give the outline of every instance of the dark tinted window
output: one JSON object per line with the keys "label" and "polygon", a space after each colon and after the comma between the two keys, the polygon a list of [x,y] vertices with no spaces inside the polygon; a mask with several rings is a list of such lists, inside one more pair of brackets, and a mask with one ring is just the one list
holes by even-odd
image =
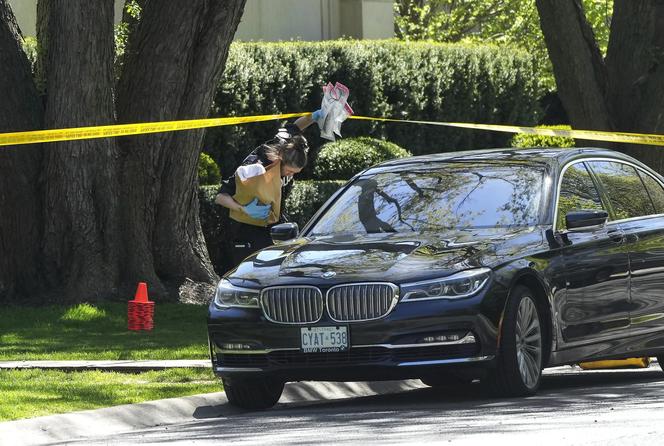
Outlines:
{"label": "dark tinted window", "polygon": [[608,196],[615,215],[615,219],[623,219],[655,214],[654,209],[649,196],[635,168],[629,165],[623,163],[607,161],[591,161],[589,165],[598,178]]}
{"label": "dark tinted window", "polygon": [[482,164],[449,163],[432,170],[389,172],[358,178],[335,202],[312,229],[311,234],[321,235],[345,233],[357,234],[381,232],[419,232],[436,231],[452,228],[467,228],[524,226],[537,224],[544,171],[528,166],[505,164],[496,165]]}
{"label": "dark tinted window", "polygon": [[656,213],[660,214],[664,214],[664,190],[658,181],[649,175],[643,172],[639,171],[639,174],[643,181],[654,205]]}
{"label": "dark tinted window", "polygon": [[583,162],[570,166],[565,172],[561,184],[558,205],[558,212],[556,226],[557,229],[566,229],[565,217],[569,212],[583,210],[604,210],[599,194],[591,177]]}

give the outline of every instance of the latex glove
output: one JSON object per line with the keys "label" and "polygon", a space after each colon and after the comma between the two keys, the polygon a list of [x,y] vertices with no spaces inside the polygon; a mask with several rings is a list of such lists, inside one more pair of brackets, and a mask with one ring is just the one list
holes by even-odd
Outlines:
{"label": "latex glove", "polygon": [[271,210],[271,205],[269,204],[267,205],[259,204],[258,198],[253,198],[255,199],[243,207],[245,213],[251,217],[258,220],[266,220],[268,217]]}
{"label": "latex glove", "polygon": [[349,96],[349,89],[344,85],[337,82],[334,86],[330,83],[323,87],[324,95],[321,105],[321,109],[312,114],[312,118],[318,125],[321,131],[321,137],[333,141],[335,140],[335,134],[341,137],[340,130],[341,125],[348,117],[353,114],[352,108],[346,103]]}

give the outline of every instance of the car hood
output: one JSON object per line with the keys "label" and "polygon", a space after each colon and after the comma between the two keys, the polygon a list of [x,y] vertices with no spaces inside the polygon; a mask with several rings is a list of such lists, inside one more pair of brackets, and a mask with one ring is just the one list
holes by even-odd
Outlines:
{"label": "car hood", "polygon": [[310,238],[304,237],[263,249],[246,259],[226,277],[238,286],[259,287],[298,283],[322,283],[332,285],[345,282],[364,281],[391,281],[396,283],[430,278],[434,273],[443,276],[462,270],[483,266],[490,267],[517,255],[523,255],[524,251],[542,243],[543,238],[541,229],[536,227],[514,229],[499,228],[449,231],[442,235],[415,233],[323,236]]}

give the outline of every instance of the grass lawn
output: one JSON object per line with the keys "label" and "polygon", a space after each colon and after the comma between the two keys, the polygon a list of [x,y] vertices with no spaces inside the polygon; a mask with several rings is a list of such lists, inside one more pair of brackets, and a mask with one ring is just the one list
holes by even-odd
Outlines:
{"label": "grass lawn", "polygon": [[158,399],[221,391],[222,387],[220,382],[209,369],[173,369],[162,371],[152,371],[135,374],[93,371],[77,372],[69,372],[38,370],[0,370],[0,422],[26,418],[140,402]]}
{"label": "grass lawn", "polygon": [[82,304],[73,306],[20,307],[11,306],[0,309],[0,360],[66,360],[203,359],[210,357],[207,342],[206,321],[207,307],[203,306],[172,303],[155,303],[154,330],[135,332],[127,330],[127,305],[120,303],[105,303],[97,305]]}
{"label": "grass lawn", "polygon": [[[11,306],[0,309],[0,360],[66,360],[205,359],[209,357],[206,327],[207,307],[172,303],[155,303],[154,330],[135,332],[127,330],[127,305],[120,303],[104,303],[96,305],[84,304],[68,306],[22,307]],[[211,368],[199,369],[192,368],[136,373],[120,373],[93,371],[67,372],[48,370],[0,370],[0,421],[76,411],[203,393],[222,391],[221,383],[212,373]]]}

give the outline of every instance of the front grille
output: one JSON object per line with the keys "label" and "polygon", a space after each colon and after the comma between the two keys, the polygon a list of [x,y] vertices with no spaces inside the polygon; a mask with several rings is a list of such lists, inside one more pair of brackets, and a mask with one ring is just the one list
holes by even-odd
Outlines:
{"label": "front grille", "polygon": [[335,286],[330,289],[327,294],[327,306],[329,315],[334,320],[340,322],[360,321],[376,319],[383,317],[389,313],[395,305],[398,298],[397,288],[395,285],[387,283],[366,283],[362,284],[352,284]]}
{"label": "front grille", "polygon": [[295,287],[276,287],[264,289],[261,294],[261,303],[264,314],[267,319],[273,322],[289,324],[304,324],[317,322],[321,318],[323,310],[323,299],[321,291],[317,287],[303,286],[297,286]]}
{"label": "front grille", "polygon": [[277,351],[271,352],[267,355],[270,363],[276,365],[304,366],[307,365],[342,365],[352,363],[373,363],[386,361],[390,360],[390,355],[388,349],[377,347],[367,348],[351,349],[341,352],[311,353],[304,353],[295,350],[289,351]]}
{"label": "front grille", "polygon": [[409,348],[390,349],[383,347],[351,347],[348,351],[340,352],[314,353],[304,353],[298,350],[276,350],[268,353],[254,354],[217,353],[217,365],[225,367],[254,367],[265,368],[336,366],[386,363],[391,364],[422,361],[430,361],[470,357],[476,356],[480,350],[479,345],[451,345],[449,346],[415,347]]}
{"label": "front grille", "polygon": [[266,368],[268,367],[268,359],[266,354],[245,354],[223,353],[217,353],[217,362],[225,367],[243,367]]}
{"label": "front grille", "polygon": [[394,361],[399,362],[408,362],[427,361],[445,359],[450,359],[464,357],[471,357],[476,356],[479,352],[479,344],[460,344],[456,345],[438,346],[412,348],[394,349],[393,354]]}

